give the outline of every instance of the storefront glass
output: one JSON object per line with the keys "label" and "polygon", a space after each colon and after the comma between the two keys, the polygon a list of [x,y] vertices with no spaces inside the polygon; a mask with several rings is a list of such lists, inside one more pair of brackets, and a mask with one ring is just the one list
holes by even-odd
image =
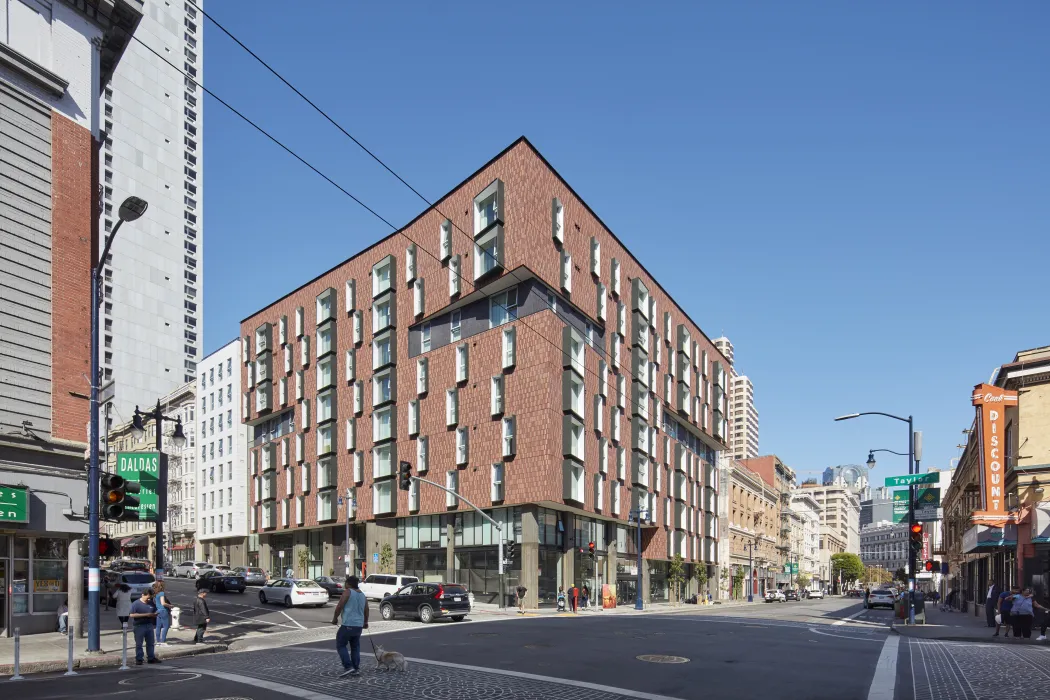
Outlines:
{"label": "storefront glass", "polygon": [[541,546],[539,553],[538,600],[541,607],[555,607],[557,602],[557,593],[562,574],[562,552],[556,548]]}
{"label": "storefront glass", "polygon": [[443,549],[409,551],[402,553],[399,549],[397,571],[403,574],[413,576],[425,582],[445,582],[447,575],[447,551]]}
{"label": "storefront glass", "polygon": [[666,602],[668,599],[668,569],[669,563],[665,561],[647,561],[649,568],[649,594],[652,602]]}
{"label": "storefront glass", "polygon": [[[497,603],[499,598],[499,576],[498,555],[495,547],[480,549],[455,549],[455,582],[466,584],[470,592],[474,594],[475,602],[490,603]],[[511,606],[513,597],[511,593],[518,584],[521,563],[517,561],[508,566],[505,573],[505,603]]]}

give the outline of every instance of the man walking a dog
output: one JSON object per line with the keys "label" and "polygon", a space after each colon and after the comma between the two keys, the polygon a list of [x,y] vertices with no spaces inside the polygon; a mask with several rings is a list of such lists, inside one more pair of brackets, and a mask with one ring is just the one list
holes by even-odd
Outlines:
{"label": "man walking a dog", "polygon": [[[347,587],[340,599],[333,614],[332,624],[339,624],[336,640],[337,651],[345,670],[339,677],[356,676],[360,675],[360,646],[362,631],[368,627],[369,608],[367,598],[359,589],[359,579],[355,576],[350,576],[346,580]],[[347,645],[351,648],[348,654]]]}

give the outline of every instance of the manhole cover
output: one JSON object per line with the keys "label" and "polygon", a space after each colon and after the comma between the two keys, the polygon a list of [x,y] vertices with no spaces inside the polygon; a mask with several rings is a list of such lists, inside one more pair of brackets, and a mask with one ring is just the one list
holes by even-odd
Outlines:
{"label": "manhole cover", "polygon": [[665,655],[640,655],[636,657],[638,660],[651,663],[671,664],[684,663],[688,663],[689,659],[684,657]]}
{"label": "manhole cover", "polygon": [[486,633],[480,632],[478,633],[471,633],[471,637],[495,637],[499,635],[496,633]]}

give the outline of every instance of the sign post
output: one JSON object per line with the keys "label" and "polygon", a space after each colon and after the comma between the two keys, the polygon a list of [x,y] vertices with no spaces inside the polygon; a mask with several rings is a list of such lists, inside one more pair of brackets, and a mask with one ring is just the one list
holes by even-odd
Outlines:
{"label": "sign post", "polygon": [[925,474],[913,474],[901,476],[885,477],[885,486],[889,487],[906,486],[924,484],[934,484],[939,483],[940,475],[937,471]]}
{"label": "sign post", "polygon": [[140,506],[127,509],[138,513],[138,521],[156,521],[160,519],[159,508],[159,500],[160,452],[117,452],[116,474],[128,481],[139,483],[141,487],[139,495]]}

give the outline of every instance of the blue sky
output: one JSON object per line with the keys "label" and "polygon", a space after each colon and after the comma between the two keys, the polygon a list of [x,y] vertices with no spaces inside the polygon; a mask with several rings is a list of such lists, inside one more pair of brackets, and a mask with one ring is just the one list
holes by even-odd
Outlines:
{"label": "blue sky", "polygon": [[[1042,2],[732,3],[310,3],[308,12],[290,12],[287,2],[223,0],[204,7],[433,200],[524,133],[713,338],[724,333],[735,343],[738,369],[755,382],[762,453],[775,452],[802,475],[831,465],[864,462],[869,448],[906,449],[904,424],[876,417],[833,424],[838,414],[869,410],[913,415],[925,438],[925,465],[947,467],[973,415],[968,392],[1020,349],[1050,344],[1050,297],[1045,276],[1050,244],[1049,46],[1041,32],[1050,22],[1050,5]],[[209,98],[205,108],[205,352],[235,337],[242,319],[390,230]],[[204,84],[245,112],[398,226],[413,218],[424,205],[206,21]],[[877,476],[905,473],[906,460],[886,455]]]}

